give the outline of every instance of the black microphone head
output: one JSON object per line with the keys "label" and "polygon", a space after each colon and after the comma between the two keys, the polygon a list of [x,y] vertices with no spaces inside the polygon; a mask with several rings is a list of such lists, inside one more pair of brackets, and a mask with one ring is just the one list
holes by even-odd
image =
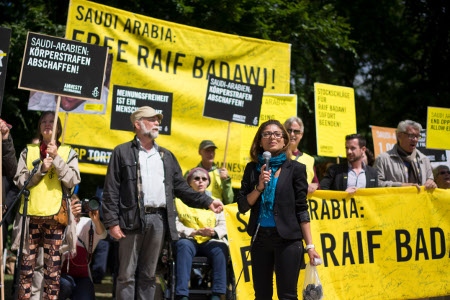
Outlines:
{"label": "black microphone head", "polygon": [[270,160],[271,156],[271,153],[268,151],[264,151],[262,155],[265,160]]}
{"label": "black microphone head", "polygon": [[32,164],[34,166],[38,165],[39,164],[41,160],[39,159],[37,159],[33,161]]}

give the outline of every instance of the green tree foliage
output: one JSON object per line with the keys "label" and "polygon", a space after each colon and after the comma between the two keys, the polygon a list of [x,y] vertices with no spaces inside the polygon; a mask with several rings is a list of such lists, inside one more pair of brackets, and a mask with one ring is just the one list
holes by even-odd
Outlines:
{"label": "green tree foliage", "polygon": [[[296,0],[225,0],[221,1],[201,0],[167,0],[149,1],[127,0],[98,0],[99,3],[160,19],[205,29],[244,36],[283,42],[291,44],[291,92],[298,95],[298,115],[302,117],[305,123],[306,132],[302,142],[302,149],[312,154],[316,153],[316,143],[313,83],[318,82],[354,87],[356,99],[357,127],[359,132],[370,135],[369,125],[395,127],[400,120],[408,118],[418,121],[425,125],[427,106],[448,106],[449,90],[449,58],[450,2],[443,0],[432,1],[412,0],[347,1],[341,0],[302,1]],[[12,28],[13,32],[11,51],[2,116],[15,125],[14,132],[20,132],[17,144],[21,147],[32,138],[38,113],[26,111],[28,92],[17,88],[25,40],[27,31],[43,33],[63,37],[69,0],[14,0],[0,0],[0,26]]]}

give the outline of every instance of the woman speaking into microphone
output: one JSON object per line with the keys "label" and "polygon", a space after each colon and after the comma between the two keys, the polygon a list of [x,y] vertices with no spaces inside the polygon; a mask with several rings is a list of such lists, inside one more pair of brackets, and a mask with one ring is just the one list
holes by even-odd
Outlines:
{"label": "woman speaking into microphone", "polygon": [[[260,125],[251,145],[250,153],[251,161],[246,166],[237,199],[239,212],[244,213],[251,210],[247,233],[252,236],[251,255],[253,284],[256,300],[271,300],[273,292],[273,274],[275,270],[278,299],[298,299],[297,292],[298,279],[304,251],[306,251],[312,264],[315,258],[320,258],[314,247],[310,230],[310,220],[306,198],[308,185],[306,177],[306,169],[304,165],[290,159],[291,155],[289,148],[289,135],[281,123],[277,120],[269,120]],[[303,245],[303,239],[306,245],[304,249]]]}

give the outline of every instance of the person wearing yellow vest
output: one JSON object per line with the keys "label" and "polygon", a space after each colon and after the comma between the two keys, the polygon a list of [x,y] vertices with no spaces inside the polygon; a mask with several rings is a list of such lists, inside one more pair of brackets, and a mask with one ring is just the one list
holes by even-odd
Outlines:
{"label": "person wearing yellow vest", "polygon": [[[234,192],[233,192],[231,179],[226,168],[224,167],[220,168],[214,163],[216,146],[213,141],[209,140],[204,140],[199,144],[199,148],[198,152],[201,157],[201,162],[195,167],[199,167],[203,168],[209,172],[210,179],[210,183],[207,189],[212,195],[214,197],[221,200],[225,204],[230,204],[234,202]],[[185,173],[184,177],[186,177],[190,170]]]}
{"label": "person wearing yellow vest", "polygon": [[[15,227],[19,226],[19,231],[24,230],[24,243],[22,260],[20,264],[20,271],[18,299],[29,299],[31,294],[31,286],[38,247],[43,244],[44,250],[44,284],[43,299],[58,299],[60,274],[61,270],[61,258],[60,247],[63,241],[65,226],[54,219],[54,215],[58,213],[61,207],[63,198],[70,197],[71,189],[80,182],[77,153],[67,145],[61,145],[58,141],[63,131],[58,117],[56,140],[51,140],[55,115],[54,111],[47,111],[42,114],[38,122],[39,144],[30,144],[21,152],[14,181],[19,188],[23,187],[33,168],[33,162],[38,159],[42,160],[37,167],[37,171],[26,188],[30,191],[27,214],[23,215],[24,200],[22,199],[18,217],[15,222]],[[20,243],[21,234],[18,233],[14,242],[14,248]],[[27,221],[25,228],[21,228],[21,220],[25,216]],[[69,227],[73,218],[69,217]]]}
{"label": "person wearing yellow vest", "polygon": [[[189,300],[189,283],[191,272],[193,257],[197,255],[202,256],[206,256],[212,267],[212,276],[213,280],[211,288],[212,293],[211,300],[219,300],[225,297],[227,286],[227,275],[228,243],[226,237],[227,233],[224,212],[215,213],[210,210],[191,208],[184,204],[178,199],[176,199],[176,206],[178,215],[176,219],[176,226],[180,239],[175,243],[176,263],[176,284],[175,291],[177,300]],[[187,176],[187,181],[193,190],[201,193],[210,194],[210,192],[206,190],[210,183],[210,177],[208,171],[200,167],[191,170]]]}
{"label": "person wearing yellow vest", "polygon": [[308,194],[313,192],[317,189],[319,185],[319,181],[315,171],[314,162],[314,157],[302,152],[297,148],[303,136],[304,130],[304,125],[302,121],[299,117],[294,116],[289,118],[285,121],[284,126],[290,136],[290,149],[292,153],[292,160],[295,160],[305,165],[306,165],[307,176],[308,186]]}

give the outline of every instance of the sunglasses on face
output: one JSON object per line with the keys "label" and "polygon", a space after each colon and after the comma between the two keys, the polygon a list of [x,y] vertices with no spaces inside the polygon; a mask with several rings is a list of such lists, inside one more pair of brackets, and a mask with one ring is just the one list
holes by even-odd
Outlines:
{"label": "sunglasses on face", "polygon": [[442,175],[450,174],[450,171],[441,171],[437,174]]}
{"label": "sunglasses on face", "polygon": [[297,129],[287,129],[286,131],[290,134],[294,133],[294,134],[298,135],[301,134],[301,131]]}
{"label": "sunglasses on face", "polygon": [[207,181],[209,180],[205,177],[196,176],[198,177],[194,177],[195,182],[196,181],[200,181],[201,180],[206,182]]}

